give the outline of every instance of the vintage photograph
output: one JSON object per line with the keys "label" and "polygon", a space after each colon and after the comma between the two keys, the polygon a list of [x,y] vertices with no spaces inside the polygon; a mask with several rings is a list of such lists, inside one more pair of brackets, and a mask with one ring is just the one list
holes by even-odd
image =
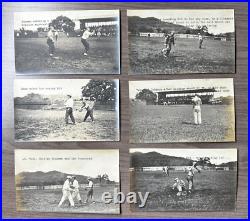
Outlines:
{"label": "vintage photograph", "polygon": [[130,74],[173,74],[196,73],[235,73],[235,33],[234,10],[228,9],[218,10],[220,9],[206,10],[207,9],[191,10],[184,9],[180,10],[127,10],[128,23],[129,59],[130,66],[129,71]]}
{"label": "vintage photograph", "polygon": [[103,192],[113,192],[115,187],[119,189],[119,150],[113,150],[109,149],[101,150],[45,150],[17,149],[15,152],[15,170],[16,192],[16,207],[18,211],[60,212],[83,213],[93,213],[120,214],[120,209],[119,204],[110,203],[106,205],[102,200],[102,196]]}
{"label": "vintage photograph", "polygon": [[235,142],[235,124],[234,101],[234,87],[232,78],[218,78],[216,79],[197,79],[165,80],[129,81],[129,87],[130,109],[130,143],[155,143],[188,142]]}
{"label": "vintage photograph", "polygon": [[68,74],[120,74],[120,25],[119,10],[76,10],[72,11],[48,11],[18,12],[14,13],[15,66],[17,74],[59,74],[63,73]]}
{"label": "vintage photograph", "polygon": [[134,211],[220,211],[230,211],[235,210],[237,187],[237,149],[179,149],[138,148],[134,149],[130,149],[130,166],[131,184],[130,191],[149,193],[147,201],[143,208],[138,206],[140,202],[136,205],[132,205],[131,208]]}
{"label": "vintage photograph", "polygon": [[119,118],[119,80],[103,80],[81,79],[17,79],[14,83],[14,112],[15,140],[23,142],[46,141],[120,141]]}

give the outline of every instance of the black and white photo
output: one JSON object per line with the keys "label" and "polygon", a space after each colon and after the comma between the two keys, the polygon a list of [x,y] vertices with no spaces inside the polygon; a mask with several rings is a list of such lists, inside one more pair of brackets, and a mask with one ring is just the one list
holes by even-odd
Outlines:
{"label": "black and white photo", "polygon": [[219,78],[217,79],[193,79],[171,80],[131,81],[129,83],[130,113],[130,143],[160,143],[183,142],[235,142],[235,124],[234,101],[234,87],[232,78]]}
{"label": "black and white photo", "polygon": [[[131,184],[130,191],[140,192],[144,193],[148,191],[149,195],[147,201],[144,207],[139,207],[139,204],[130,206],[133,211],[145,211],[143,212],[155,211],[231,211],[235,210],[237,188],[237,149],[191,149],[187,148],[183,149],[137,148],[132,148],[130,151],[130,170]],[[166,167],[168,172],[166,174]]]}
{"label": "black and white photo", "polygon": [[17,74],[83,74],[120,74],[120,26],[119,10],[75,10],[73,11],[52,11],[16,12],[14,15],[14,29],[15,51],[15,65]]}
{"label": "black and white photo", "polygon": [[19,79],[15,80],[14,93],[15,130],[15,140],[24,142],[43,141],[119,141],[120,137],[119,130],[119,80],[103,80],[81,79]]}
{"label": "black and white photo", "polygon": [[235,73],[235,37],[234,14],[234,10],[228,9],[205,9],[153,10],[127,10],[128,23],[129,59],[130,66],[129,71],[130,74],[174,74],[197,73]]}
{"label": "black and white photo", "polygon": [[79,213],[93,213],[120,214],[120,209],[119,205],[112,202],[105,204],[102,199],[103,192],[108,192],[113,193],[115,189],[119,189],[119,150],[113,150],[109,149],[101,150],[43,150],[19,149],[15,151],[15,169],[16,191],[16,205],[18,211],[62,212]]}

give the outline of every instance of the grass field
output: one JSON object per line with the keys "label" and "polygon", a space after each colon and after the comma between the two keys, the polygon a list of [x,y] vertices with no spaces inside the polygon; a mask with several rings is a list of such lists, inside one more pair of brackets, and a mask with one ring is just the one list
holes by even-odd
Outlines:
{"label": "grass field", "polygon": [[141,105],[137,104],[131,106],[130,133],[130,142],[135,143],[150,143],[173,142],[218,142],[235,141],[235,124],[234,111],[232,110],[232,106],[226,105],[202,105],[202,125],[195,125],[193,122],[193,112],[192,105],[171,105],[167,106],[159,105]]}
{"label": "grass field", "polygon": [[171,188],[174,183],[174,178],[178,177],[184,181],[187,186],[186,175],[184,172],[171,172],[169,177],[163,175],[161,171],[149,172],[133,172],[132,177],[133,183],[132,181],[133,187],[131,191],[142,192],[144,195],[146,191],[150,192],[148,200],[144,208],[139,208],[138,205],[132,208],[137,211],[176,211],[178,210],[183,211],[187,210],[200,211],[215,211],[226,210],[224,211],[234,210],[236,198],[236,184],[237,175],[236,171],[204,171],[194,176],[194,192],[190,195],[178,197],[176,195]]}
{"label": "grass field", "polygon": [[99,39],[95,38],[89,38],[90,50],[88,56],[83,56],[83,50],[84,48],[79,37],[61,37],[55,44],[56,51],[55,55],[60,59],[54,59],[48,56],[48,46],[46,42],[46,38],[15,39],[15,57],[16,71],[20,73],[57,73],[59,74],[64,73],[68,74],[72,73],[83,74],[119,74],[119,55],[118,46],[115,38],[108,37]]}
{"label": "grass field", "polygon": [[176,39],[176,44],[172,50],[169,58],[165,58],[161,55],[161,51],[164,47],[164,38],[149,38],[130,36],[129,41],[130,73],[137,74],[166,74],[189,73],[235,73],[235,42],[227,42],[212,40],[204,40],[203,46],[202,50],[198,48],[198,39]]}
{"label": "grass field", "polygon": [[[102,200],[102,196],[103,192],[108,192],[113,193],[115,186],[109,185],[111,186],[99,187],[94,188],[94,199],[95,203],[88,203],[84,205],[79,204],[75,198],[75,208],[70,208],[67,201],[63,204],[61,208],[58,208],[57,206],[61,199],[62,193],[61,189],[49,190],[17,190],[17,210],[22,211],[33,211],[56,212],[60,212],[83,213],[112,213],[119,214],[120,209],[118,204],[111,203],[106,205]],[[80,189],[80,194],[83,201],[85,201],[87,196],[87,191]]]}
{"label": "grass field", "polygon": [[91,122],[89,117],[85,123],[83,121],[85,114],[84,110],[83,112],[74,111],[74,116],[76,121],[76,125],[66,125],[64,119],[65,115],[65,111],[61,110],[35,110],[21,109],[15,108],[15,139],[18,141],[119,141],[119,129],[118,127],[119,123],[115,111],[110,111],[98,110],[94,111],[95,122]]}

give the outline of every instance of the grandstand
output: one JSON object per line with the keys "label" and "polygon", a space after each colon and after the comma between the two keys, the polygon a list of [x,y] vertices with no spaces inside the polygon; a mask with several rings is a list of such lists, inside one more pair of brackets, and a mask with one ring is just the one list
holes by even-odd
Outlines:
{"label": "grandstand", "polygon": [[203,104],[209,104],[214,98],[214,93],[216,92],[215,88],[203,88],[199,89],[194,89],[180,90],[162,91],[156,92],[157,96],[157,103],[160,105],[182,104],[191,104],[192,102],[192,98],[197,94],[201,99]]}

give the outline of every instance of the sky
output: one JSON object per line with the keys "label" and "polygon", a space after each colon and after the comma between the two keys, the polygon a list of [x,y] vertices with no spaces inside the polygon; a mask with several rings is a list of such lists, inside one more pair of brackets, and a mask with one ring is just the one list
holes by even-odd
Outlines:
{"label": "sky", "polygon": [[[25,21],[33,21],[31,22],[37,21],[35,22],[42,21],[49,21],[49,22],[57,17],[62,15],[67,17],[73,20],[75,20],[87,18],[99,18],[110,17],[119,16],[119,10],[75,10],[71,11],[43,11],[23,12],[18,12],[14,13],[14,29],[16,30],[21,28],[22,26],[22,22]],[[33,27],[36,28],[38,27]]]}
{"label": "sky", "polygon": [[[205,25],[209,26],[207,31],[210,33],[216,34],[230,32],[234,32],[235,28],[234,23],[234,10],[231,9],[223,10],[214,9],[210,10],[189,10],[185,9],[181,10],[176,10],[128,10],[127,15],[130,16],[138,16],[143,18],[150,17],[154,17],[164,21],[181,25],[193,28],[199,25]],[[219,21],[223,22],[215,23],[215,20]],[[211,18],[216,18],[213,21]],[[223,19],[223,18],[227,18],[227,20]],[[204,23],[199,22],[203,21]],[[228,23],[225,23],[226,20]]]}
{"label": "sky", "polygon": [[[119,150],[113,150],[109,149],[101,150],[41,150],[24,150],[18,149],[20,150],[15,150],[15,175],[21,172],[34,172],[38,171],[47,172],[55,170],[60,172],[67,173],[74,175],[81,175],[93,177],[97,177],[97,175],[107,173],[110,179],[114,181],[119,182]],[[51,158],[70,157],[68,158],[76,157],[77,160],[39,160],[40,156],[42,158],[47,157]],[[77,159],[79,158],[93,158],[91,160]],[[30,158],[35,158],[35,160],[28,159]],[[26,158],[28,160],[23,160]]]}
{"label": "sky", "polygon": [[89,81],[91,79],[19,79],[14,81],[14,97],[21,97],[25,96],[30,93],[35,93],[43,95],[65,95],[70,94],[74,98],[81,98],[81,87],[86,85]]}
{"label": "sky", "polygon": [[204,87],[205,88],[212,88],[210,87],[221,88],[220,92],[216,92],[213,97],[228,96],[234,96],[233,79],[231,78],[218,78],[216,79],[196,79],[174,80],[161,80],[139,81],[130,81],[129,84],[129,95],[130,99],[134,99],[136,95],[140,90],[145,89],[149,89],[155,92],[158,91],[164,90],[168,90],[170,91],[174,89],[182,90],[183,89],[200,88]]}
{"label": "sky", "polygon": [[153,152],[157,152],[161,154],[166,155],[178,157],[190,158],[194,160],[195,160],[200,157],[210,157],[212,165],[213,164],[219,164],[233,161],[237,161],[237,148],[225,149],[186,149],[188,148],[182,149],[173,148],[175,149],[152,148],[132,148],[131,150],[130,148],[130,153],[139,152],[144,153]]}

